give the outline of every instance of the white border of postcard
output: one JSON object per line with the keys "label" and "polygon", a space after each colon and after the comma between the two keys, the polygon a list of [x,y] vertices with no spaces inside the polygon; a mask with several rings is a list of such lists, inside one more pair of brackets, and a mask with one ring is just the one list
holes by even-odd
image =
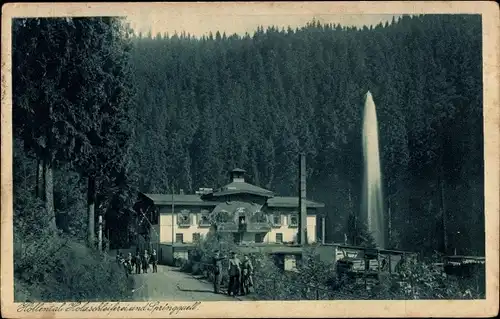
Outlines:
{"label": "white border of postcard", "polygon": [[[469,1],[415,2],[411,1],[381,2],[306,2],[170,3],[37,3],[7,4],[2,7],[2,52],[1,167],[1,305],[2,317],[15,318],[105,318],[147,318],[174,317],[207,318],[238,317],[242,318],[283,317],[475,317],[495,316],[498,312],[499,290],[499,155],[499,108],[499,6],[494,2]],[[265,301],[239,302],[203,302],[195,304],[190,302],[163,302],[160,307],[147,307],[145,302],[124,302],[114,306],[118,311],[102,311],[97,302],[89,304],[86,311],[74,312],[64,311],[60,304],[33,305],[31,312],[19,311],[19,303],[14,303],[13,293],[12,160],[11,17],[100,16],[131,16],[139,14],[145,6],[152,7],[157,14],[162,11],[177,15],[182,21],[198,19],[215,12],[229,21],[236,21],[237,15],[246,14],[286,15],[291,14],[325,15],[330,14],[423,14],[435,13],[462,14],[482,14],[483,30],[484,132],[486,241],[486,300],[461,301],[457,300],[427,301]]]}

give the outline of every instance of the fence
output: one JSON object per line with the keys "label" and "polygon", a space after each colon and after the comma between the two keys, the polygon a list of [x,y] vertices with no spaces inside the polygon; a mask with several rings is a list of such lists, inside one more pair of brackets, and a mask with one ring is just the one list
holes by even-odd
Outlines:
{"label": "fence", "polygon": [[[363,296],[340,293],[327,288],[309,284],[301,283],[297,284],[283,278],[270,277],[263,274],[257,274],[253,274],[254,291],[260,299],[271,300],[347,300],[360,299],[364,300],[369,298]],[[191,272],[195,274],[200,273],[211,281],[213,281],[213,269],[214,265],[208,263],[193,261],[188,261],[189,267],[184,266],[183,270]],[[223,285],[227,285],[227,274],[222,273]]]}

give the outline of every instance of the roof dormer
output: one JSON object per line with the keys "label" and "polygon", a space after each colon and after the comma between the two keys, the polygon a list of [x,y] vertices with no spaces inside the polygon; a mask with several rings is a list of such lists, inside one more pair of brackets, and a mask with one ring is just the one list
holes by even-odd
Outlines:
{"label": "roof dormer", "polygon": [[246,172],[245,170],[237,168],[234,168],[230,173],[231,181],[234,182],[245,182],[244,176]]}

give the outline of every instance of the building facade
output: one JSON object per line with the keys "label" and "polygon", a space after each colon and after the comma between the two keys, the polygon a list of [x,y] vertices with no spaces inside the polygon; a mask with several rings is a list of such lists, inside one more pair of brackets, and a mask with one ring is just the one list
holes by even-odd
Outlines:
{"label": "building facade", "polygon": [[[275,196],[273,192],[259,187],[246,182],[244,177],[245,171],[240,169],[235,169],[230,174],[231,178],[230,183],[216,190],[208,189],[201,189],[194,194],[140,194],[139,199],[134,208],[142,218],[142,224],[149,223],[147,238],[148,246],[158,244],[167,244],[181,246],[193,245],[207,235],[216,217],[217,232],[232,234],[236,243],[243,245],[263,244],[284,245],[297,243],[297,235],[300,222],[299,197],[291,197]],[[318,241],[316,234],[316,225],[318,221],[318,209],[323,208],[324,204],[306,199],[307,214],[306,237],[307,243],[314,243]]]}

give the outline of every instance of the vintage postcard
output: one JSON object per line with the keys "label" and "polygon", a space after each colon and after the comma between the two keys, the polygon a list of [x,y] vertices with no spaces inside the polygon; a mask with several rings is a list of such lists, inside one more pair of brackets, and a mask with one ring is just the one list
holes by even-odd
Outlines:
{"label": "vintage postcard", "polygon": [[485,317],[498,315],[499,287],[499,6],[494,2],[425,2],[31,3],[12,3],[2,6],[1,212],[1,311],[4,318],[180,318],[349,317]]}

